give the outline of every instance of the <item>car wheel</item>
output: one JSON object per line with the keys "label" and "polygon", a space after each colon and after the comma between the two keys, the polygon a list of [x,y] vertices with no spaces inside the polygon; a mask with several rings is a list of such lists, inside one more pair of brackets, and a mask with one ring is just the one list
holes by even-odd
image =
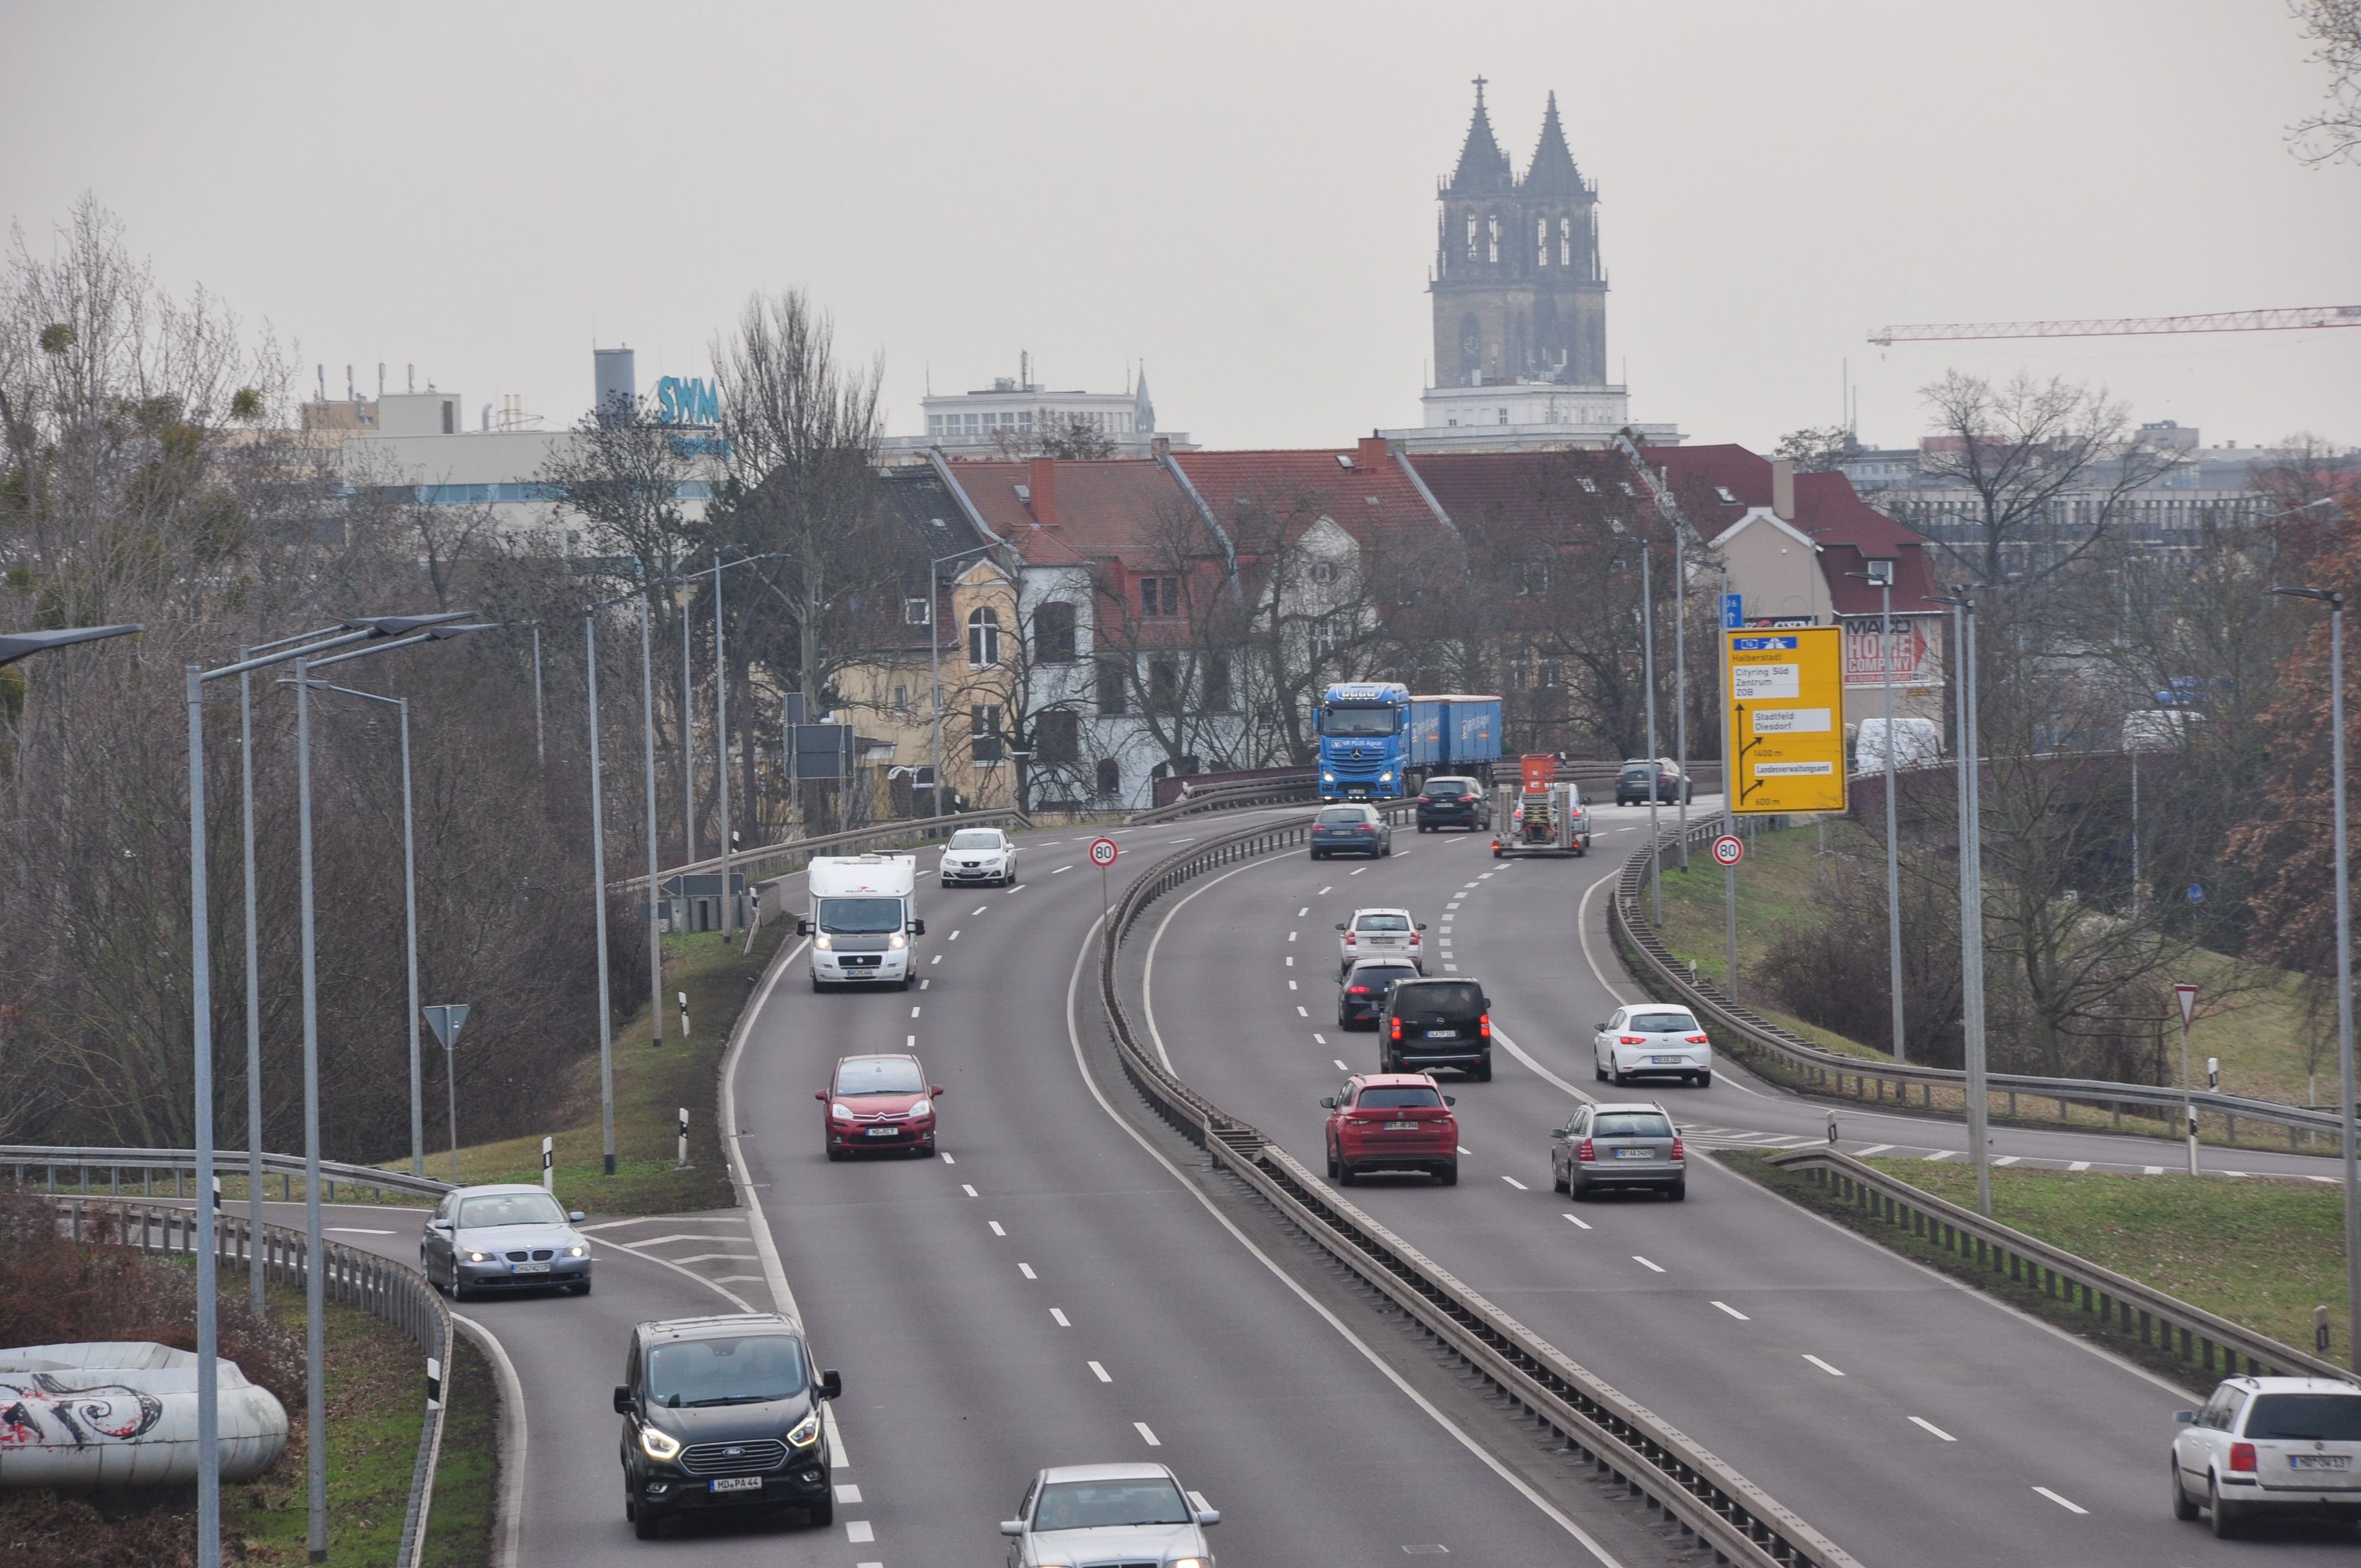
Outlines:
{"label": "car wheel", "polygon": [[1357,1180],[1356,1173],[1350,1163],[1340,1157],[1337,1161],[1336,1171],[1336,1178],[1340,1185],[1347,1187],[1356,1185]]}
{"label": "car wheel", "polygon": [[814,993],[819,993],[824,992],[826,988],[823,982],[815,976],[810,981],[811,989]]}
{"label": "car wheel", "polygon": [[1629,1081],[1624,1072],[1619,1068],[1610,1068],[1609,1074],[1609,1081],[1618,1086],[1624,1086]]}
{"label": "car wheel", "polygon": [[805,1508],[807,1525],[815,1528],[825,1528],[832,1524],[834,1501],[832,1491],[825,1494],[817,1501]]}
{"label": "car wheel", "polygon": [[575,1294],[583,1297],[588,1297],[592,1292],[592,1282],[590,1278],[587,1277],[575,1288]]}
{"label": "car wheel", "polygon": [[1576,1177],[1570,1177],[1565,1190],[1572,1201],[1578,1202],[1587,1201],[1590,1196],[1590,1186]]}
{"label": "car wheel", "polygon": [[1315,861],[1324,859],[1323,852],[1315,848],[1309,850],[1309,859]]}
{"label": "car wheel", "polygon": [[1697,1086],[1701,1089],[1709,1088],[1712,1082],[1713,1075],[1709,1069],[1697,1074]]}
{"label": "car wheel", "polygon": [[1553,1168],[1553,1191],[1559,1193],[1566,1193],[1569,1189],[1568,1179],[1565,1174],[1557,1170],[1554,1163]]}
{"label": "car wheel", "polygon": [[2173,1518],[2183,1522],[2194,1521],[2201,1512],[2198,1505],[2188,1497],[2181,1471],[2176,1457],[2169,1458],[2171,1484],[2171,1505]]}
{"label": "car wheel", "polygon": [[636,1503],[627,1484],[625,1504],[625,1516],[628,1522],[636,1519]]}
{"label": "car wheel", "polygon": [[830,1147],[826,1150],[827,1157],[832,1162],[841,1162],[846,1157],[847,1151],[840,1148]]}
{"label": "car wheel", "polygon": [[1670,1201],[1684,1201],[1686,1197],[1686,1183],[1685,1179],[1672,1184],[1665,1191]]}
{"label": "car wheel", "polygon": [[944,878],[941,882],[941,886],[945,889],[950,889],[954,884],[952,880],[949,878]]}
{"label": "car wheel", "polygon": [[1469,1074],[1472,1080],[1478,1082],[1489,1082],[1492,1078],[1492,1067],[1490,1062],[1487,1060],[1472,1069]]}
{"label": "car wheel", "polygon": [[662,1521],[660,1516],[642,1508],[636,1512],[632,1519],[635,1537],[642,1541],[657,1539],[661,1530]]}
{"label": "car wheel", "polygon": [[1458,1173],[1455,1160],[1435,1170],[1435,1179],[1438,1184],[1444,1186],[1453,1186],[1456,1184]]}
{"label": "car wheel", "polygon": [[2214,1536],[2221,1539],[2231,1539],[2239,1532],[2239,1521],[2235,1508],[2221,1499],[2216,1480],[2209,1475],[2207,1505],[2212,1530]]}
{"label": "car wheel", "polygon": [[1602,1082],[1609,1080],[1609,1071],[1595,1055],[1594,1059],[1594,1075],[1596,1080]]}

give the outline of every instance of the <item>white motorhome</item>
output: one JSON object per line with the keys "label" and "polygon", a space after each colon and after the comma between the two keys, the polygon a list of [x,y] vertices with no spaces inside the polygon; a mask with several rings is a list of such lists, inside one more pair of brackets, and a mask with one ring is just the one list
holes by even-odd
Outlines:
{"label": "white motorhome", "polygon": [[[1894,762],[1897,770],[1933,766],[1940,762],[1943,749],[1941,732],[1934,721],[1924,718],[1903,717],[1893,719]],[[1855,742],[1855,771],[1859,773],[1882,772],[1886,762],[1887,721],[1881,717],[1861,720],[1857,728]]]}
{"label": "white motorhome", "polygon": [[849,983],[892,983],[907,990],[915,974],[915,941],[926,929],[915,910],[916,857],[873,854],[851,857],[817,857],[810,861],[807,873],[808,914],[798,921],[798,933],[811,938],[811,981],[814,991]]}

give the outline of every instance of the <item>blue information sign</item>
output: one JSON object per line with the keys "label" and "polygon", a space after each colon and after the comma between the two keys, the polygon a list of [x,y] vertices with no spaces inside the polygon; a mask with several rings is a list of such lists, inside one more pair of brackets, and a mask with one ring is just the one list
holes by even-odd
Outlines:
{"label": "blue information sign", "polygon": [[1725,630],[1739,630],[1743,626],[1742,596],[1736,594],[1726,594],[1721,596],[1722,607],[1722,625]]}
{"label": "blue information sign", "polygon": [[2187,896],[2189,901],[2193,904],[2202,901],[2204,894],[2202,884],[2191,884],[2187,890]]}

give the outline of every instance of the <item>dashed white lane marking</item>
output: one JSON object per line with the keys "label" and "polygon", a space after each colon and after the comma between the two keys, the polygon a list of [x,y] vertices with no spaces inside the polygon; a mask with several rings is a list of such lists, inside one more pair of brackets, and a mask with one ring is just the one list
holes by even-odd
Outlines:
{"label": "dashed white lane marking", "polygon": [[972,916],[980,916],[983,913],[987,912],[989,905],[985,906],[979,906],[972,912]]}
{"label": "dashed white lane marking", "polygon": [[1005,1237],[1007,1234],[998,1221],[991,1221],[987,1223],[994,1235]]}
{"label": "dashed white lane marking", "polygon": [[1312,1036],[1316,1044],[1323,1047],[1327,1045],[1323,1035],[1318,1032],[1314,1032]]}
{"label": "dashed white lane marking", "polygon": [[1525,1184],[1511,1177],[1503,1175],[1501,1179],[1514,1189],[1521,1191],[1530,1190]]}
{"label": "dashed white lane marking", "polygon": [[1297,940],[1299,933],[1294,930],[1290,930],[1288,937],[1288,940],[1291,943]]}
{"label": "dashed white lane marking", "polygon": [[930,988],[930,978],[921,978],[919,984],[919,989],[923,992]]}
{"label": "dashed white lane marking", "polygon": [[2142,1166],[2143,1174],[2151,1175],[2162,1174],[2163,1170],[2162,1166]]}
{"label": "dashed white lane marking", "polygon": [[1875,1144],[1853,1152],[1856,1157],[1866,1157],[1889,1150],[1895,1146],[1890,1144]]}
{"label": "dashed white lane marking", "polygon": [[1472,1156],[1472,1151],[1468,1149],[1466,1146],[1455,1146],[1456,1152],[1461,1155],[1468,1155]]}
{"label": "dashed white lane marking", "polygon": [[955,928],[950,935],[948,940],[956,941],[961,934],[961,929]]}
{"label": "dashed white lane marking", "polygon": [[1285,959],[1285,967],[1293,967],[1295,960],[1293,955],[1288,955]]}
{"label": "dashed white lane marking", "polygon": [[1019,882],[1009,889],[1011,894],[1020,894],[1025,891],[1027,884]]}
{"label": "dashed white lane marking", "polygon": [[938,964],[942,961],[943,955],[939,953],[936,953],[930,959],[930,964]]}
{"label": "dashed white lane marking", "polygon": [[1909,1421],[1946,1442],[1952,1442],[1958,1441],[1955,1437],[1938,1427],[1922,1418],[1912,1416],[1907,1418]]}
{"label": "dashed white lane marking", "polygon": [[1459,967],[1455,963],[1447,963],[1443,966],[1446,972],[1457,972]]}
{"label": "dashed white lane marking", "polygon": [[1213,1507],[1201,1492],[1191,1490],[1186,1493],[1192,1508],[1201,1511],[1213,1511]]}
{"label": "dashed white lane marking", "polygon": [[1050,1314],[1057,1324],[1061,1327],[1071,1327],[1070,1321],[1060,1309],[1051,1308]]}
{"label": "dashed white lane marking", "polygon": [[1569,1212],[1563,1214],[1563,1217],[1581,1229],[1587,1231],[1594,1229],[1589,1223],[1575,1214]]}
{"label": "dashed white lane marking", "polygon": [[913,1019],[920,1015],[922,1004],[915,1004],[911,1007],[910,1015]]}
{"label": "dashed white lane marking", "polygon": [[868,1521],[849,1521],[847,1525],[848,1540],[851,1543],[872,1543],[875,1538],[873,1525]]}
{"label": "dashed white lane marking", "polygon": [[1060,874],[1073,868],[1071,863],[1056,867],[1052,872],[1051,875]]}
{"label": "dashed white lane marking", "polygon": [[1332,1058],[1339,1070],[1349,1072],[1350,1069],[1344,1060],[1336,1058]]}
{"label": "dashed white lane marking", "polygon": [[962,1184],[962,1190],[966,1195],[972,1199],[980,1196],[974,1186],[968,1184]]}
{"label": "dashed white lane marking", "polygon": [[1356,868],[1347,875],[1358,875],[1369,868],[1367,867]]}
{"label": "dashed white lane marking", "polygon": [[2075,1515],[2086,1515],[2090,1511],[2056,1492],[2045,1486],[2034,1486],[2033,1490]]}
{"label": "dashed white lane marking", "polygon": [[1097,1380],[1103,1383],[1112,1383],[1111,1376],[1098,1361],[1093,1360],[1086,1363]]}
{"label": "dashed white lane marking", "polygon": [[1663,1274],[1666,1272],[1664,1267],[1640,1255],[1632,1255],[1633,1260],[1653,1272]]}
{"label": "dashed white lane marking", "polygon": [[1488,871],[1481,873],[1478,880],[1486,880],[1499,874],[1495,872]]}
{"label": "dashed white lane marking", "polygon": [[1308,906],[1299,908],[1298,914],[1299,918],[1308,916]]}
{"label": "dashed white lane marking", "polygon": [[915,1034],[906,1035],[906,1048],[915,1050],[916,1039]]}
{"label": "dashed white lane marking", "polygon": [[1146,1422],[1134,1421],[1134,1426],[1148,1445],[1153,1447],[1162,1446],[1160,1441]]}
{"label": "dashed white lane marking", "polygon": [[942,1152],[940,1157],[946,1165],[956,1165],[956,1159],[950,1152]]}
{"label": "dashed white lane marking", "polygon": [[1033,1280],[1038,1277],[1030,1264],[1020,1262],[1018,1266],[1022,1277],[1028,1280]]}
{"label": "dashed white lane marking", "polygon": [[[390,1235],[397,1233],[390,1230],[345,1226],[325,1226],[324,1232],[338,1234],[381,1235]],[[644,1242],[639,1245],[652,1245]]]}
{"label": "dashed white lane marking", "polygon": [[1750,1317],[1726,1303],[1719,1300],[1713,1300],[1710,1304],[1733,1319],[1742,1321],[1752,1321]]}
{"label": "dashed white lane marking", "polygon": [[2008,1156],[1996,1157],[1993,1162],[1993,1166],[2002,1167],[2011,1166],[2018,1162],[2020,1157]]}
{"label": "dashed white lane marking", "polygon": [[1289,987],[1291,991],[1300,989],[1297,981],[1291,979],[1288,981]]}
{"label": "dashed white lane marking", "polygon": [[1316,891],[1315,896],[1323,895],[1331,891],[1332,883],[1331,886],[1324,886]]}
{"label": "dashed white lane marking", "polygon": [[1922,1157],[1929,1163],[1947,1160],[1952,1157],[1955,1151],[1947,1150],[1938,1150]]}
{"label": "dashed white lane marking", "polygon": [[1806,1353],[1802,1357],[1833,1376],[1845,1376],[1843,1372],[1819,1357]]}
{"label": "dashed white lane marking", "polygon": [[859,1485],[855,1483],[839,1483],[834,1486],[835,1501],[843,1504],[857,1504],[863,1500]]}
{"label": "dashed white lane marking", "polygon": [[1474,880],[1463,884],[1463,892],[1476,889],[1478,884]]}
{"label": "dashed white lane marking", "polygon": [[1308,1017],[1308,1013],[1307,1009],[1299,1003],[1296,1007],[1300,1016]]}
{"label": "dashed white lane marking", "polygon": [[2086,1171],[2091,1168],[2091,1162],[2085,1161],[2070,1162],[2068,1168],[2070,1172]]}

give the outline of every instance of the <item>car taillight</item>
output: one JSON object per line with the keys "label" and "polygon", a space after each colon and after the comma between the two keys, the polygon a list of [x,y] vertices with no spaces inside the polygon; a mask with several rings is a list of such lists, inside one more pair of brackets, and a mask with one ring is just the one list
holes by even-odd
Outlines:
{"label": "car taillight", "polygon": [[1677,1135],[1672,1143],[1670,1158],[1675,1161],[1686,1161],[1684,1142]]}
{"label": "car taillight", "polygon": [[1709,1036],[1704,1034],[1697,1034],[1686,1037],[1686,1043],[1698,1044],[1702,1045],[1709,1043]]}
{"label": "car taillight", "polygon": [[1429,795],[1422,795],[1417,799],[1417,803],[1422,805],[1432,804],[1432,799]]}
{"label": "car taillight", "polygon": [[1370,988],[1366,985],[1353,985],[1348,990],[1348,994],[1356,996],[1364,996],[1369,993]]}
{"label": "car taillight", "polygon": [[1399,1017],[1395,1017],[1390,1022],[1390,1038],[1394,1041],[1400,1041],[1402,1037],[1402,1025]]}
{"label": "car taillight", "polygon": [[1620,1044],[1628,1045],[1634,1045],[1644,1044],[1647,1036],[1618,1036]]}
{"label": "car taillight", "polygon": [[1587,1137],[1579,1144],[1576,1153],[1576,1159],[1580,1162],[1595,1162],[1595,1154],[1593,1141]]}
{"label": "car taillight", "polygon": [[1478,1024],[1479,1029],[1479,1037],[1488,1039],[1491,1035],[1491,1027],[1488,1013],[1479,1016]]}
{"label": "car taillight", "polygon": [[1356,937],[1355,933],[1349,931],[1345,934],[1344,944],[1348,947],[1356,945]]}
{"label": "car taillight", "polygon": [[2254,1444],[2247,1442],[2235,1442],[2231,1445],[2228,1468],[2234,1472],[2254,1472],[2257,1469],[2257,1452]]}

